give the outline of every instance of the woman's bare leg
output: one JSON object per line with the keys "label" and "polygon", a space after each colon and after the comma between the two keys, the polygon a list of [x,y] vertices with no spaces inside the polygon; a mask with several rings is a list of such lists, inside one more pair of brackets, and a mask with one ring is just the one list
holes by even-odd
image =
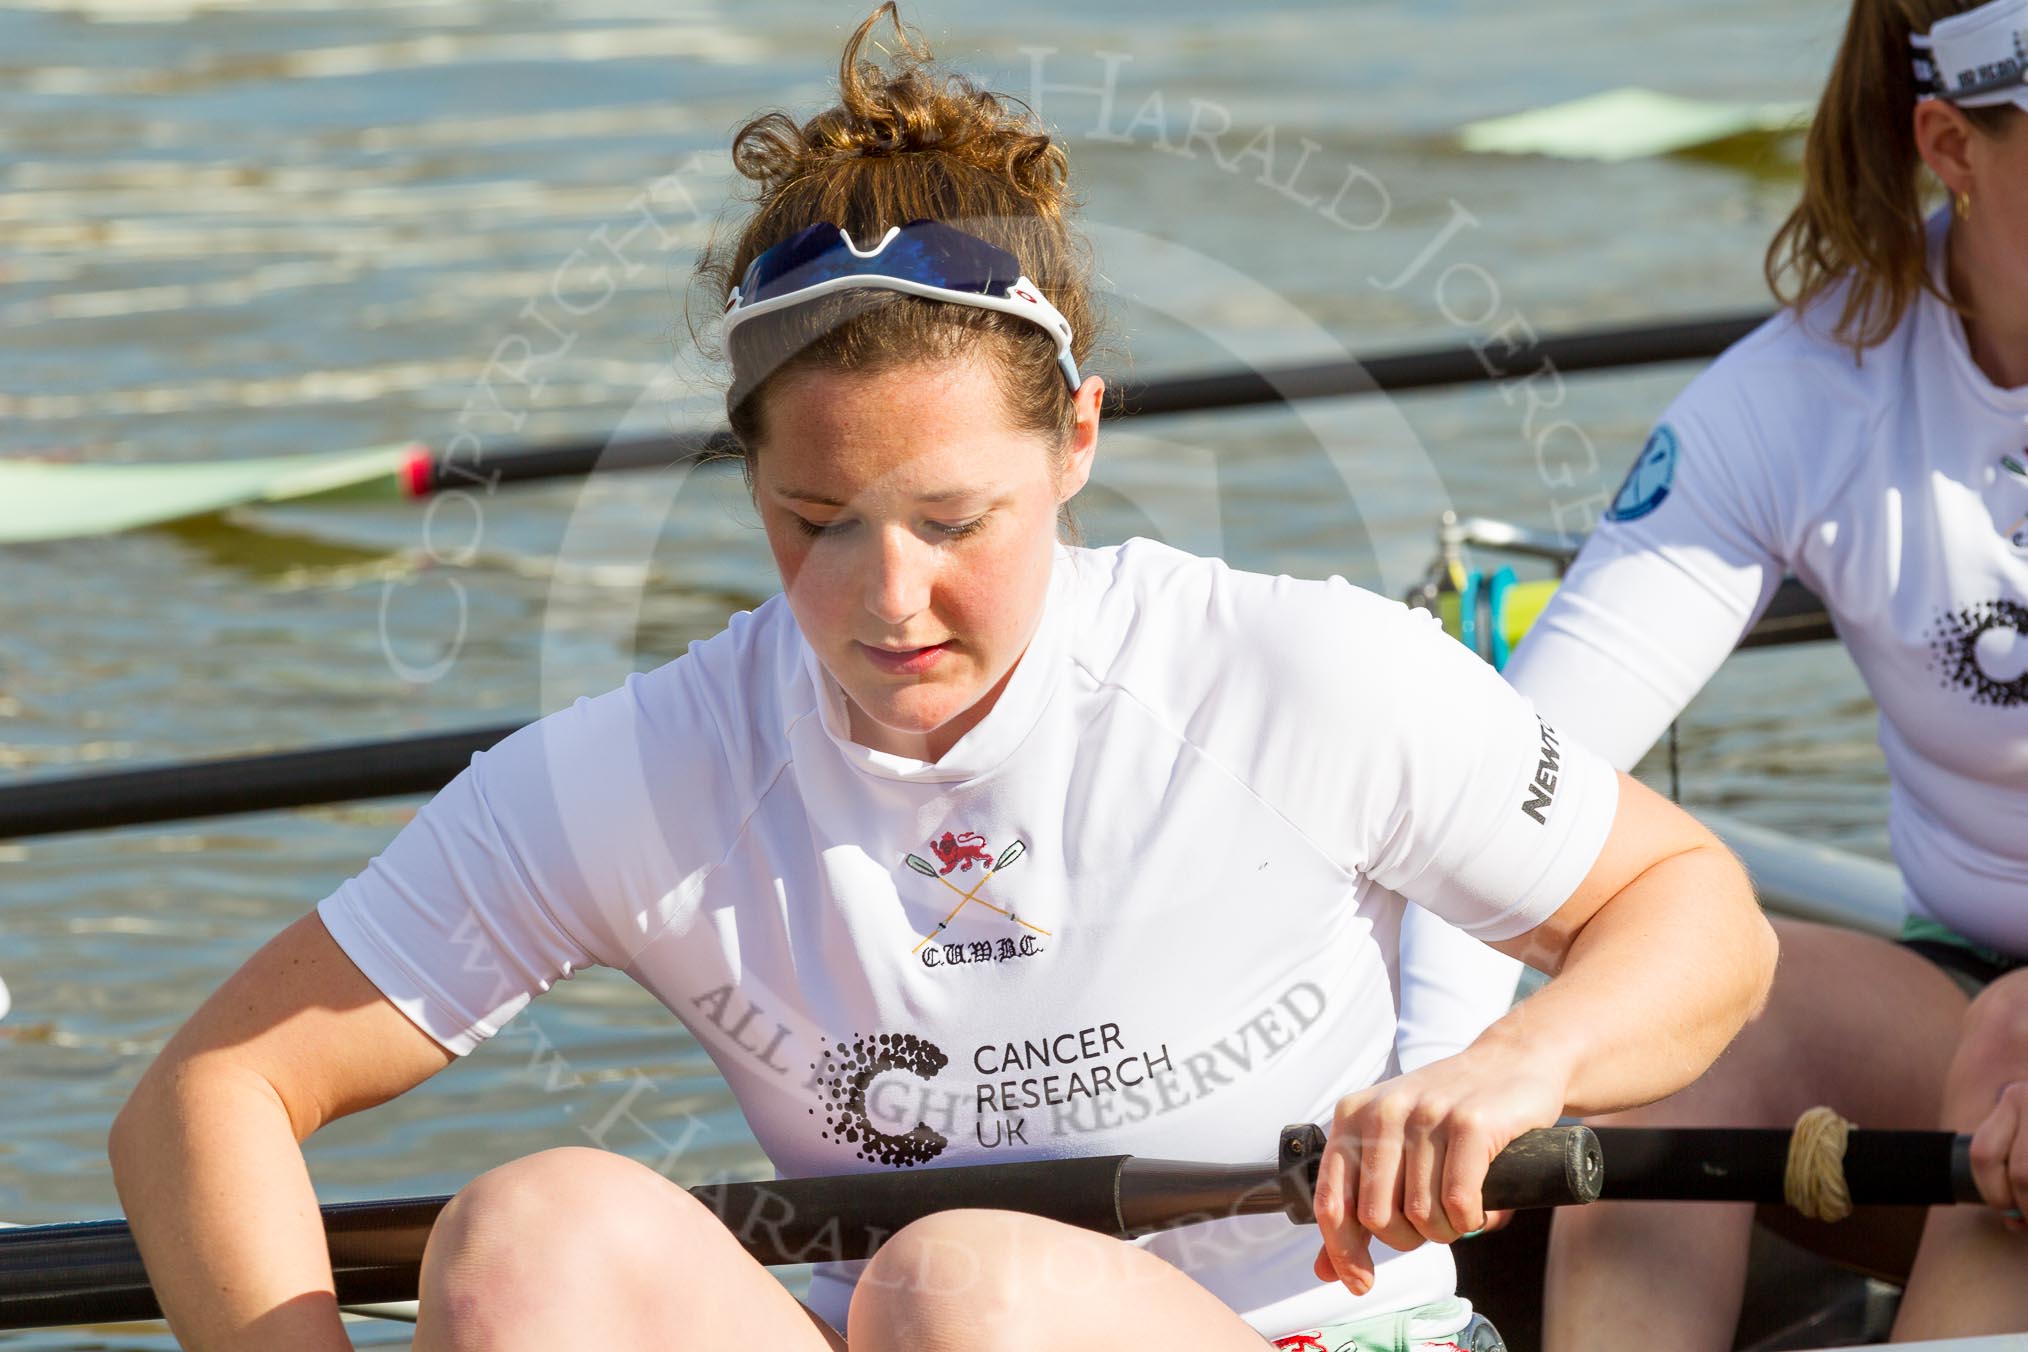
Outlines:
{"label": "woman's bare leg", "polygon": [[[1824,1103],[1869,1128],[1933,1128],[1945,1096],[1945,1074],[1968,1002],[1954,982],[1921,957],[1879,938],[1820,926],[1780,922],[1781,959],[1768,1005],[1701,1080],[1665,1101],[1601,1120],[1603,1124],[1655,1126],[1789,1126],[1808,1107]],[[1553,1223],[1545,1295],[1545,1349],[1555,1352],[1638,1346],[1653,1352],[1721,1352],[1731,1346],[1742,1300],[1753,1211],[1750,1205],[1614,1203],[1567,1211]]]}
{"label": "woman's bare leg", "polygon": [[786,1352],[845,1352],[845,1343],[743,1251],[713,1213],[663,1176],[622,1156],[569,1147],[525,1158],[484,1174],[457,1195],[431,1232],[421,1271],[421,1314],[414,1343],[415,1352],[550,1352],[563,1347],[630,1349],[753,1347]]}
{"label": "woman's bare leg", "polygon": [[1174,1266],[1125,1242],[1036,1217],[993,1210],[944,1212],[905,1227],[871,1260],[854,1293],[847,1331],[852,1352],[1117,1352],[1123,1348],[1187,1348],[1194,1352],[1264,1352],[1265,1340],[1220,1301]]}
{"label": "woman's bare leg", "polygon": [[[2028,1235],[2008,1229],[1990,1206],[1937,1207],[1931,1210],[1894,1330],[1895,1340],[1937,1339],[2028,1328]],[[1974,1000],[1963,1021],[1963,1033],[1951,1064],[1940,1122],[1945,1129],[1971,1133],[1993,1107],[2001,1089],[2013,1082],[2028,1080],[2028,971],[2019,971],[1996,981]]]}

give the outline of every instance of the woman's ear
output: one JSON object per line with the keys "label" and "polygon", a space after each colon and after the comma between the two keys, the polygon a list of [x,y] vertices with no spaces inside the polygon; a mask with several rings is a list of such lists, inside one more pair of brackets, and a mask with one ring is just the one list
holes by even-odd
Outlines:
{"label": "woman's ear", "polygon": [[1073,397],[1074,420],[1058,480],[1058,501],[1067,502],[1088,483],[1092,468],[1102,413],[1105,384],[1102,377],[1087,376]]}
{"label": "woman's ear", "polygon": [[1975,192],[1970,143],[1976,131],[1962,111],[1941,97],[1918,100],[1913,113],[1915,143],[1921,157],[1953,197]]}

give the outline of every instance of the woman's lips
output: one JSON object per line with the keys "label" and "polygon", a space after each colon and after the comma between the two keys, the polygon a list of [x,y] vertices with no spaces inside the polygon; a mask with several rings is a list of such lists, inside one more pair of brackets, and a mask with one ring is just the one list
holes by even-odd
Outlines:
{"label": "woman's lips", "polygon": [[926,647],[901,650],[882,648],[862,643],[858,645],[870,664],[882,672],[898,675],[918,675],[930,670],[946,653],[950,645],[946,642]]}

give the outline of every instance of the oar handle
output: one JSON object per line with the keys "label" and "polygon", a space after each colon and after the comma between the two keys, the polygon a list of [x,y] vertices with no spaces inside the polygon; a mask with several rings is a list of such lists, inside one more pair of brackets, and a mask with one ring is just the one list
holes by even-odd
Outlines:
{"label": "oar handle", "polygon": [[[1598,1141],[1592,1130],[1578,1123],[1528,1131],[1511,1141],[1491,1162],[1482,1189],[1483,1204],[1487,1210],[1509,1210],[1586,1204],[1600,1196],[1604,1161]],[[1314,1223],[1313,1197],[1326,1138],[1325,1131],[1311,1123],[1285,1127],[1281,1140],[1281,1194],[1284,1212],[1297,1224]]]}

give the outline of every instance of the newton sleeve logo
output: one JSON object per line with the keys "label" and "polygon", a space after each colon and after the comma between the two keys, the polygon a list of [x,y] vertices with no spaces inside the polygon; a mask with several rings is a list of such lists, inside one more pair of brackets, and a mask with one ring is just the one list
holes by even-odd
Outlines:
{"label": "newton sleeve logo", "polygon": [[1541,740],[1538,761],[1533,779],[1525,788],[1521,807],[1524,814],[1540,825],[1546,825],[1547,814],[1552,805],[1559,779],[1560,761],[1560,746],[1556,734],[1546,722],[1538,718]]}

